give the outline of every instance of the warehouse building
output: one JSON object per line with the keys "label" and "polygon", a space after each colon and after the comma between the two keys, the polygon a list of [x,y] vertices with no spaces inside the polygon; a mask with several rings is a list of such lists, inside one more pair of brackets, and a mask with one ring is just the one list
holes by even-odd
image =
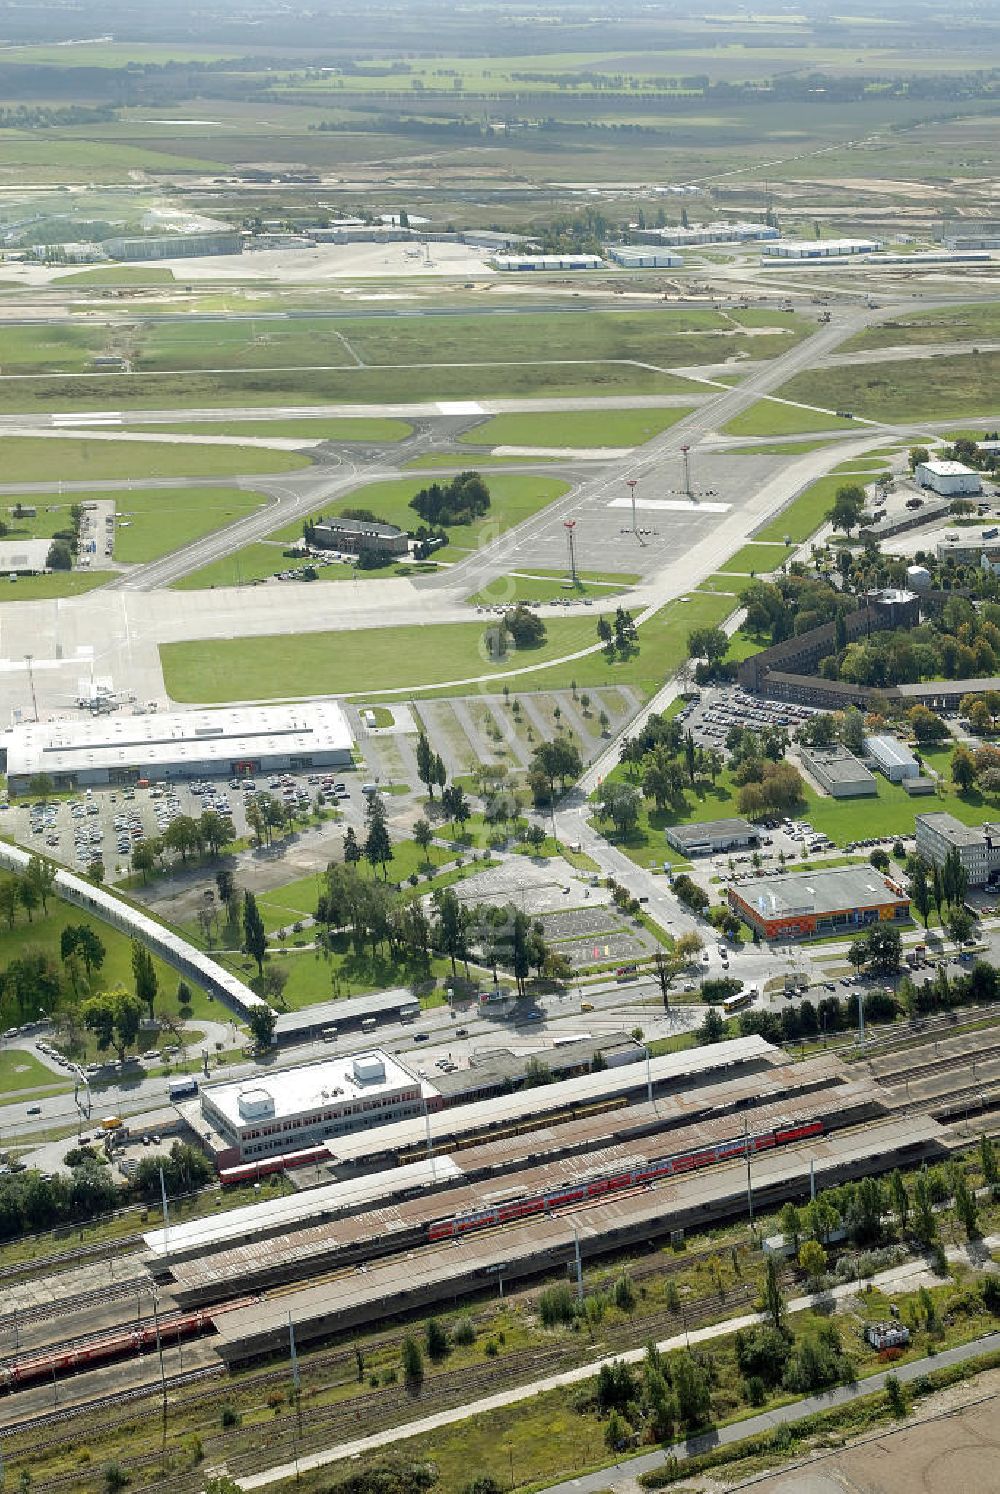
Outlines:
{"label": "warehouse building", "polygon": [[659,249],[652,247],[646,249],[621,245],[607,246],[607,255],[613,262],[626,269],[632,270],[650,268],[672,268],[681,267],[684,262],[682,256],[666,248]]}
{"label": "warehouse building", "polygon": [[778,239],[780,235],[777,228],[764,223],[723,221],[704,225],[630,229],[631,236],[637,243],[656,244],[667,247],[677,247],[744,242]]}
{"label": "warehouse building", "polygon": [[669,844],[680,853],[688,857],[724,853],[737,849],[755,848],[761,843],[758,829],[742,818],[731,818],[701,823],[674,826],[665,828],[665,836]]}
{"label": "warehouse building", "polygon": [[887,734],[869,736],[865,738],[865,752],[891,783],[899,783],[920,777],[920,766],[913,754],[896,738]]}
{"label": "warehouse building", "polygon": [[857,757],[843,746],[835,745],[827,748],[811,748],[799,745],[798,754],[806,770],[819,785],[834,798],[849,798],[877,795],[877,783],[873,775]]}
{"label": "warehouse building", "polygon": [[851,239],[844,238],[823,240],[791,240],[781,239],[775,242],[763,244],[762,257],[804,261],[842,258],[879,252],[883,247],[880,241],[865,239]]}
{"label": "warehouse building", "polygon": [[409,535],[396,526],[374,520],[358,520],[333,516],[309,526],[308,542],[317,548],[357,555],[364,553],[391,556],[407,556],[409,549]]}
{"label": "warehouse building", "polygon": [[920,486],[950,497],[981,494],[982,490],[982,481],[979,473],[958,461],[930,460],[917,465],[914,476]]}
{"label": "warehouse building", "polygon": [[229,708],[137,716],[106,716],[18,724],[0,738],[0,768],[5,764],[11,795],[26,791],[32,778],[44,773],[58,789],[73,789],[84,785],[125,784],[174,778],[303,771],[318,767],[349,767],[353,760],[353,739],[345,714],[336,701],[276,706]]}
{"label": "warehouse building", "polygon": [[495,269],[502,272],[563,271],[575,271],[594,270],[602,268],[604,262],[599,256],[588,254],[518,254],[504,255],[494,255],[490,261]]}
{"label": "warehouse building", "polygon": [[916,854],[927,862],[940,867],[950,852],[955,851],[967,876],[970,887],[981,887],[996,883],[1000,878],[1000,825],[986,823],[977,827],[967,826],[947,812],[932,812],[916,816]]}
{"label": "warehouse building", "polygon": [[847,934],[879,922],[901,923],[910,920],[910,898],[873,868],[854,866],[819,871],[760,877],[726,889],[729,906],[752,929],[767,939],[808,938],[842,933]]}
{"label": "warehouse building", "polygon": [[242,254],[243,240],[239,232],[216,231],[199,233],[119,237],[107,239],[103,243],[104,250],[109,258],[121,261],[140,261]]}
{"label": "warehouse building", "polygon": [[220,1166],[294,1152],[339,1136],[423,1115],[437,1092],[393,1058],[377,1050],[265,1074],[258,1078],[203,1087],[200,1093],[202,1117],[223,1143],[216,1160]]}

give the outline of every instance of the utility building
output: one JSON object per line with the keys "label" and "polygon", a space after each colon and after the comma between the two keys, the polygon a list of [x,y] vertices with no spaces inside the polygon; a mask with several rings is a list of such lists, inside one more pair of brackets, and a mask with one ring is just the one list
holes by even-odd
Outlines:
{"label": "utility building", "polygon": [[877,795],[877,783],[873,775],[857,757],[844,747],[837,745],[827,748],[808,748],[802,745],[797,750],[805,768],[818,784],[834,798],[847,798]]}
{"label": "utility building", "polygon": [[865,752],[891,783],[903,783],[909,779],[914,779],[920,777],[920,766],[912,753],[892,735],[884,734],[865,737]]}

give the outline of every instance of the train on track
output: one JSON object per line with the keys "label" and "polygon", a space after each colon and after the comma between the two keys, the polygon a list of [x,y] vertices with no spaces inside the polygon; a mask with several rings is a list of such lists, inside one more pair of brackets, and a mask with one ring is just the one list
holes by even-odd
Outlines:
{"label": "train on track", "polygon": [[290,1153],[281,1154],[255,1162],[240,1164],[220,1169],[218,1174],[220,1185],[224,1187],[257,1181],[264,1176],[309,1165],[330,1161],[333,1155],[325,1144]]}
{"label": "train on track", "polygon": [[433,1222],[426,1233],[429,1242],[459,1237],[478,1230],[497,1226],[564,1207],[599,1199],[662,1179],[762,1152],[820,1135],[825,1131],[821,1120],[803,1120],[783,1125],[779,1124],[769,1131],[723,1141],[700,1150],[674,1154],[619,1173],[584,1180],[553,1190],[510,1201],[485,1210]]}
{"label": "train on track", "polygon": [[169,1316],[159,1321],[147,1320],[133,1328],[121,1329],[104,1336],[34,1354],[21,1356],[0,1366],[0,1392],[10,1392],[144,1355],[215,1331],[215,1319],[220,1313],[251,1305],[260,1299],[256,1297],[245,1297],[218,1307]]}

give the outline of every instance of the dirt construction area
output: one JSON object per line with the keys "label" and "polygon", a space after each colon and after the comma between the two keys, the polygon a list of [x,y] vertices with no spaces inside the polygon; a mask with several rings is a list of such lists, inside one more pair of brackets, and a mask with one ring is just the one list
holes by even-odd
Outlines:
{"label": "dirt construction area", "polygon": [[992,1371],[931,1398],[918,1407],[925,1417],[839,1451],[821,1456],[814,1462],[752,1482],[756,1494],[990,1494],[1000,1486],[1000,1371]]}

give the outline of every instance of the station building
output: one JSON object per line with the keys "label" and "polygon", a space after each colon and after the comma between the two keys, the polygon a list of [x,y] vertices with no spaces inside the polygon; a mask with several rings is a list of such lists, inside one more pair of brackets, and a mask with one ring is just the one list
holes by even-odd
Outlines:
{"label": "station building", "polygon": [[191,777],[301,771],[321,767],[349,767],[352,763],[353,736],[342,708],[334,700],[281,706],[235,708],[132,716],[112,715],[18,724],[0,736],[0,769],[6,771],[12,796],[26,791],[33,777],[47,775],[57,789]]}
{"label": "station building", "polygon": [[251,1079],[202,1087],[200,1097],[202,1117],[222,1143],[216,1160],[220,1166],[294,1152],[334,1138],[423,1115],[431,1102],[438,1102],[437,1091],[383,1051],[375,1050],[265,1074]]}
{"label": "station building", "polygon": [[841,933],[849,934],[879,922],[901,923],[910,919],[910,901],[900,888],[871,867],[855,866],[819,871],[760,877],[727,888],[727,899],[732,910],[763,937],[769,939],[807,938]]}

